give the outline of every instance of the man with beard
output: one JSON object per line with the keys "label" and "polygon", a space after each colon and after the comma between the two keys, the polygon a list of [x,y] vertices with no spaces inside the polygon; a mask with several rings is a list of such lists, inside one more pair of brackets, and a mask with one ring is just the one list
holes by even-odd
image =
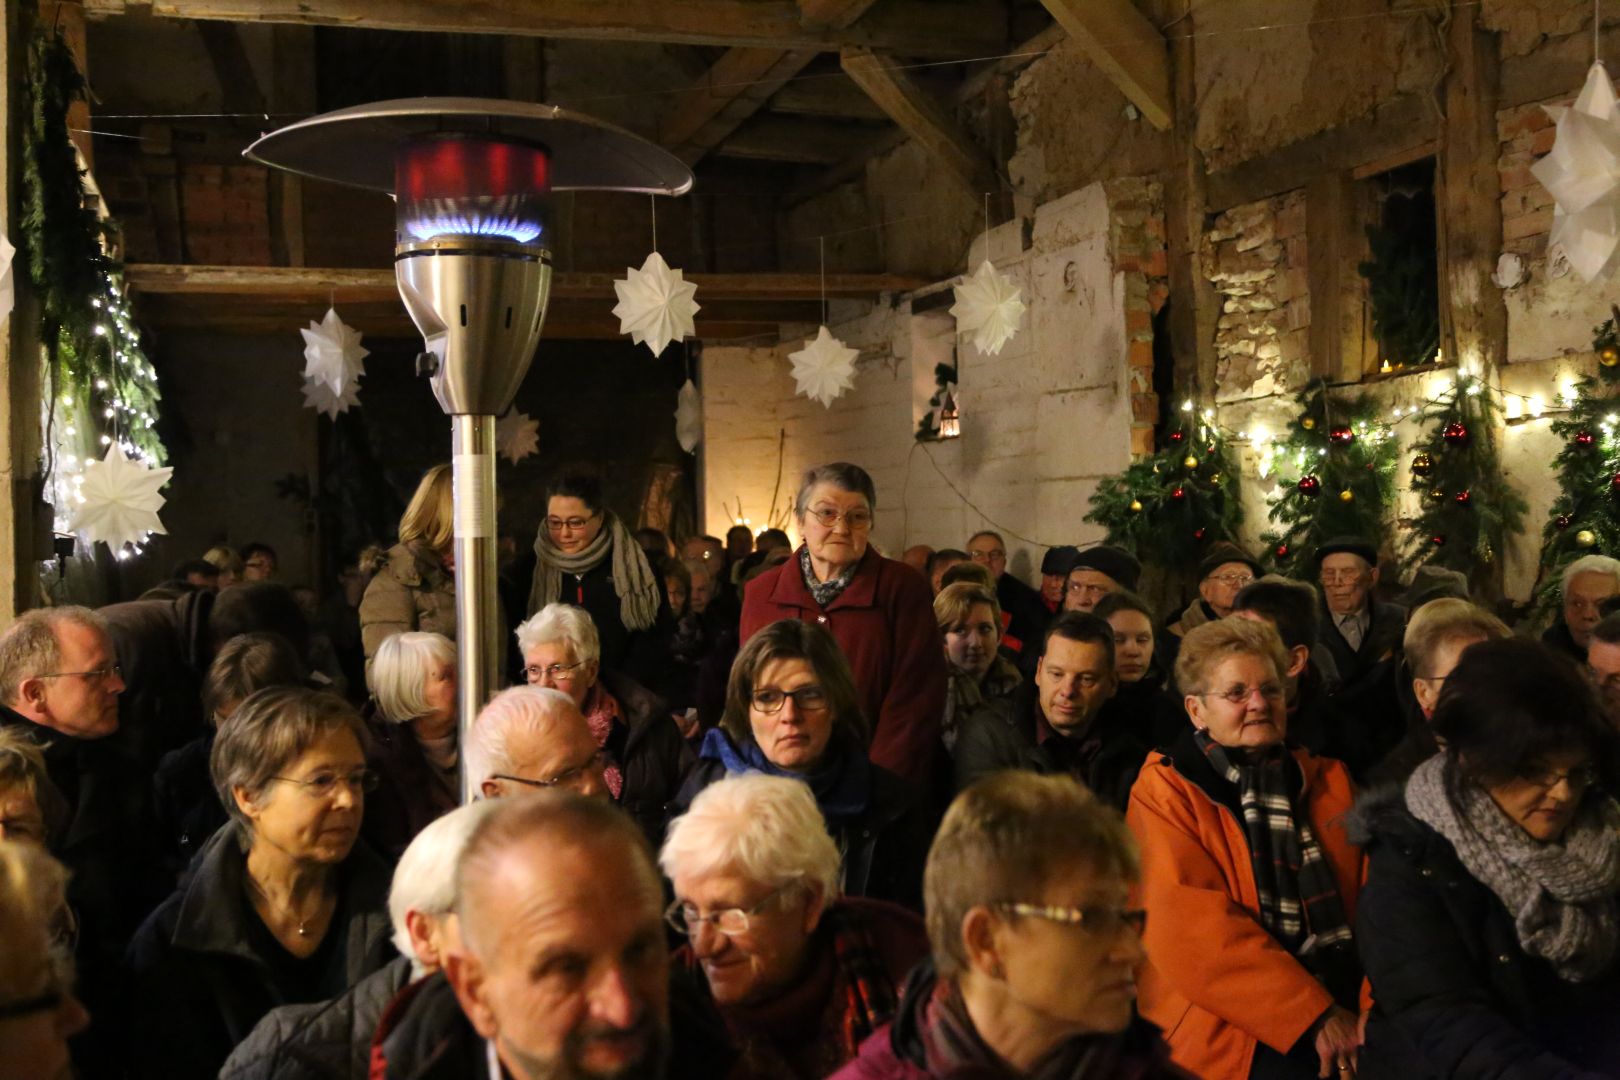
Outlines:
{"label": "man with beard", "polygon": [[374,1043],[372,1076],[395,1080],[681,1080],[726,1076],[734,1056],[713,1009],[686,980],[673,981],[661,917],[663,890],[645,840],[633,820],[611,805],[571,793],[548,791],[508,797],[479,824],[461,858],[457,873],[457,933],[446,949],[443,974],[414,985],[394,1001]]}

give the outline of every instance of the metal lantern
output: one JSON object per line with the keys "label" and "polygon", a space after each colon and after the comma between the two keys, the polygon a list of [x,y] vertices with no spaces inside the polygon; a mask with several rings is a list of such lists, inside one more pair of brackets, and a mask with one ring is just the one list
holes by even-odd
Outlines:
{"label": "metal lantern", "polygon": [[[503,645],[496,589],[495,418],[508,410],[538,344],[552,282],[551,193],[568,190],[604,190],[679,195],[692,187],[692,172],[679,159],[639,136],[572,111],[541,104],[466,98],[415,98],[364,105],[315,116],[264,135],[244,152],[249,159],[301,175],[391,193],[396,199],[395,275],[403,301],[425,342],[418,364],[452,423],[459,720],[463,745],[477,711],[500,686]],[[472,779],[462,773],[462,798],[472,797]]]}

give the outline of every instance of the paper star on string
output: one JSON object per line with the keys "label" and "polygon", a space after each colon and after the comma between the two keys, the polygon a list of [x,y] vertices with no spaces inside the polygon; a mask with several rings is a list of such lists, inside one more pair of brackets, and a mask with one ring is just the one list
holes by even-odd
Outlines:
{"label": "paper star on string", "polygon": [[827,407],[846,390],[853,386],[854,363],[859,351],[848,347],[833,336],[824,324],[813,341],[807,341],[804,349],[788,354],[799,393]]}
{"label": "paper star on string", "polygon": [[299,330],[305,342],[304,356],[306,361],[304,372],[305,379],[324,384],[334,396],[341,398],[357,384],[364,371],[362,361],[370,352],[360,345],[361,334],[344,323],[332,307],[320,323],[311,322],[309,328]]}
{"label": "paper star on string", "polygon": [[121,446],[115,441],[110,446],[104,460],[87,462],[79,494],[83,501],[76,509],[69,528],[84,533],[90,543],[103,542],[116,553],[125,543],[138,544],[148,533],[167,533],[157,513],[167,499],[158,491],[170,479],[172,467],[152,468],[126,457]]}
{"label": "paper star on string", "polygon": [[514,463],[538,452],[538,421],[515,409],[497,421],[496,438],[499,454]]}
{"label": "paper star on string", "polygon": [[16,249],[6,236],[0,233],[0,320],[8,317],[15,306],[14,264]]}
{"label": "paper star on string", "polygon": [[680,389],[677,399],[677,408],[674,413],[677,439],[683,450],[691,454],[702,438],[702,409],[700,395],[692,380],[688,379]]}
{"label": "paper star on string", "polygon": [[695,330],[694,316],[701,308],[694,300],[696,284],[684,281],[682,270],[672,270],[655,250],[647,257],[640,270],[628,267],[626,280],[615,280],[614,287],[619,300],[612,313],[621,320],[621,333],[630,335],[635,343],[645,344],[655,356],[661,355],[670,342],[693,335]]}
{"label": "paper star on string", "polygon": [[340,393],[334,393],[325,383],[305,378],[302,387],[305,407],[312,409],[335,420],[337,415],[359,405],[356,385],[352,384],[344,387]]}
{"label": "paper star on string", "polygon": [[1021,297],[1021,290],[1010,278],[997,272],[989,260],[985,260],[974,274],[954,289],[956,300],[949,313],[957,320],[958,333],[969,337],[980,352],[990,355],[998,354],[1007,340],[1014,336],[1026,306]]}
{"label": "paper star on string", "polygon": [[1572,107],[1550,106],[1545,109],[1557,124],[1552,152],[1532,167],[1531,172],[1557,201],[1549,246],[1562,249],[1570,263],[1588,282],[1614,273],[1620,252],[1620,108],[1613,85],[1601,63],[1592,65],[1582,91]]}

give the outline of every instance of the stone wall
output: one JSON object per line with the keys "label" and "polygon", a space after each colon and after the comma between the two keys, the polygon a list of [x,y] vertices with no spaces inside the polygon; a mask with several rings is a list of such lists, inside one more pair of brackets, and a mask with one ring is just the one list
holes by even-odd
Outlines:
{"label": "stone wall", "polygon": [[1204,273],[1223,299],[1216,340],[1216,393],[1218,402],[1295,391],[1309,376],[1310,299],[1307,278],[1306,208],[1304,191],[1297,190],[1278,197],[1240,206],[1217,216],[1205,236],[1202,257]]}

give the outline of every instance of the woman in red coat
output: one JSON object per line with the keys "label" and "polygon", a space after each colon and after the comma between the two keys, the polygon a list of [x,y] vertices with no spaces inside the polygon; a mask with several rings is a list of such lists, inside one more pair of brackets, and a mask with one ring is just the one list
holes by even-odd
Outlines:
{"label": "woman in red coat", "polygon": [[939,753],[947,676],[929,586],[919,573],[905,564],[884,558],[869,546],[876,492],[869,474],[855,464],[838,462],[807,470],[794,504],[803,543],[794,557],[756,578],[746,589],[740,628],[743,642],[768,624],[788,617],[826,626],[849,661],[865,715],[873,725],[869,755],[872,761],[914,782],[928,784]]}

